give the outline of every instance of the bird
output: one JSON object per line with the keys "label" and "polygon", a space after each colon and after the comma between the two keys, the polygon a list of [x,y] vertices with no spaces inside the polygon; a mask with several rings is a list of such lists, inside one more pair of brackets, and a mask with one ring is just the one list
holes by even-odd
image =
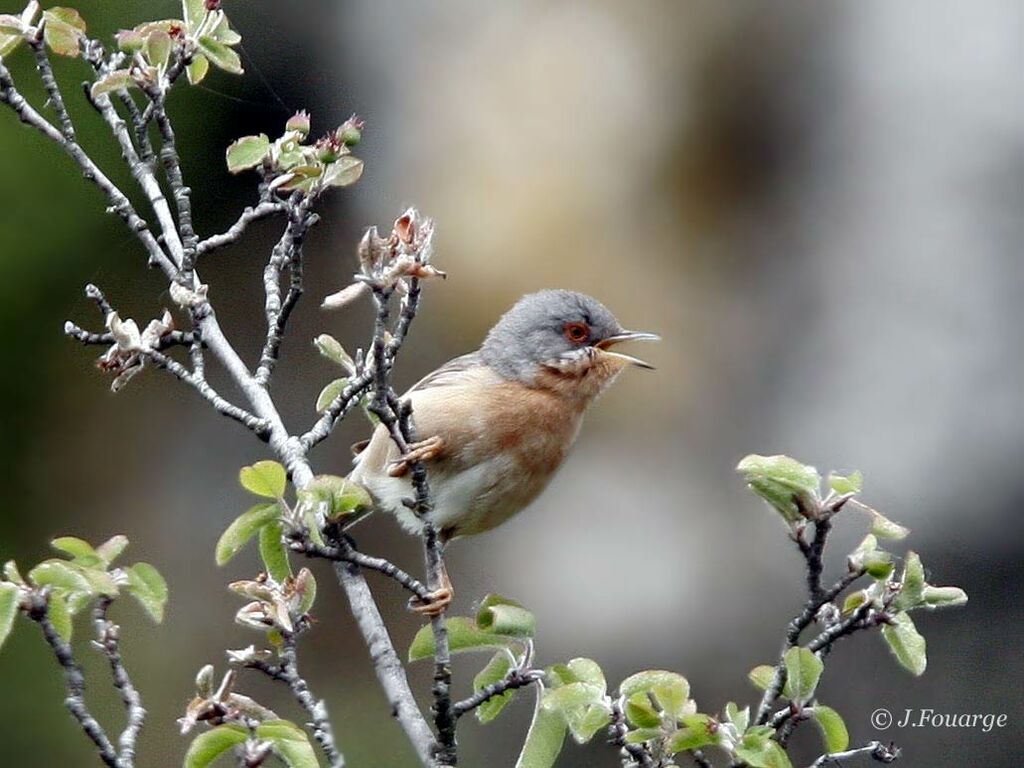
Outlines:
{"label": "bird", "polygon": [[[368,491],[374,510],[391,513],[408,533],[421,535],[426,523],[404,503],[414,495],[409,467],[418,460],[426,469],[432,505],[429,517],[443,546],[452,540],[489,531],[521,511],[538,497],[565,460],[578,435],[584,414],[597,397],[628,367],[654,368],[647,362],[611,349],[622,342],[659,340],[657,334],[626,330],[604,305],[586,294],[568,290],[550,289],[524,295],[492,327],[478,350],[452,359],[416,383],[401,397],[411,405],[411,417],[418,439],[403,456],[384,425],[377,426],[370,439],[354,446],[354,466],[348,478]],[[412,610],[434,617],[446,609],[455,593],[445,571],[440,585],[427,600],[413,600]]]}

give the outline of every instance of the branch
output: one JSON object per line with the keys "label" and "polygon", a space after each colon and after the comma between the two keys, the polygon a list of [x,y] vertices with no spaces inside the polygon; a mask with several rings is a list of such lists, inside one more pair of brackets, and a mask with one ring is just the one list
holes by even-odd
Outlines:
{"label": "branch", "polygon": [[[390,303],[394,286],[371,285],[377,309],[371,359],[374,374],[373,395],[370,410],[378,416],[403,456],[409,455],[411,445],[417,441],[416,431],[411,419],[412,411],[409,401],[399,402],[390,384],[390,366],[386,350],[392,348],[390,359],[394,359],[400,346],[394,338],[387,342]],[[451,695],[451,661],[446,623],[443,614],[430,617],[435,649],[434,656],[433,710],[438,744],[438,760],[441,765],[454,765],[457,761],[456,722]],[[424,554],[428,586],[433,591],[439,589],[444,582],[443,543],[429,516],[432,506],[427,479],[427,473],[422,461],[414,460],[409,462],[415,498],[408,505],[423,523]],[[416,314],[419,292],[410,290],[403,303],[402,312],[404,327],[401,331],[402,338]]]}
{"label": "branch", "polygon": [[392,641],[367,584],[356,565],[348,563],[337,563],[335,571],[348,597],[353,615],[367,644],[379,683],[384,691],[394,716],[404,729],[424,766],[435,766],[434,749],[434,736],[416,703],[409,686],[404,667],[396,652]]}
{"label": "branch", "polygon": [[814,523],[814,536],[810,543],[804,540],[802,528],[796,532],[793,538],[805,560],[807,571],[808,598],[801,612],[789,622],[782,651],[771,683],[764,693],[758,708],[754,723],[764,725],[770,716],[772,707],[781,695],[786,679],[784,659],[786,651],[796,646],[802,633],[815,619],[822,607],[831,601],[865,572],[861,568],[850,571],[828,589],[822,588],[823,554],[828,536],[831,530],[831,517],[843,502],[837,502],[827,509],[823,509]]}
{"label": "branch", "polygon": [[[306,232],[318,219],[317,215],[309,212],[313,200],[296,192],[288,203],[289,221],[280,240],[275,246],[264,272],[265,300],[265,311],[267,322],[266,338],[255,378],[262,384],[266,384],[269,380],[277,361],[280,347],[288,320],[303,291],[302,276],[302,247]],[[279,274],[287,267],[290,277],[289,289],[283,303],[280,294]]]}
{"label": "branch", "polygon": [[335,546],[319,545],[305,537],[301,538],[293,538],[288,544],[293,551],[300,552],[310,557],[326,559],[336,562],[346,562],[381,573],[395,581],[419,599],[425,601],[430,598],[430,591],[426,586],[393,563],[383,558],[364,554],[355,549],[345,537],[337,538]]}
{"label": "branch", "polygon": [[453,716],[457,719],[477,708],[488,701],[509,691],[528,686],[542,679],[545,673],[541,670],[533,670],[525,671],[517,669],[512,669],[505,678],[482,688],[473,695],[454,704],[452,708]]}
{"label": "branch", "polygon": [[88,709],[84,699],[85,682],[82,670],[74,658],[71,646],[58,634],[49,617],[48,597],[46,593],[32,592],[29,598],[28,617],[40,625],[46,641],[50,646],[58,662],[64,670],[67,694],[64,704],[75,718],[84,732],[93,742],[103,763],[112,768],[129,768],[120,762],[113,745],[102,727]]}
{"label": "branch", "polygon": [[196,258],[219,248],[239,242],[250,224],[286,210],[287,206],[284,202],[272,200],[261,201],[256,207],[247,207],[233,225],[223,233],[210,236],[198,243],[196,250]]}
{"label": "branch", "polygon": [[892,745],[887,746],[878,741],[874,741],[864,746],[840,752],[820,756],[808,768],[823,768],[830,765],[838,765],[842,762],[860,756],[870,756],[873,760],[885,764],[891,764],[900,757],[900,750]]}
{"label": "branch", "polygon": [[137,740],[146,716],[141,697],[132,682],[124,665],[120,651],[120,627],[109,620],[107,615],[111,602],[110,598],[104,597],[97,603],[93,613],[93,619],[97,635],[97,644],[108,659],[114,685],[120,693],[127,715],[127,723],[119,739],[120,765],[124,768],[133,768]]}
{"label": "branch", "polygon": [[[0,60],[0,100],[9,105],[22,121],[32,126],[61,147],[77,162],[86,178],[96,183],[107,196],[113,210],[117,212],[145,247],[150,263],[160,266],[169,279],[181,282],[194,289],[201,283],[194,271],[183,281],[179,269],[188,264],[182,237],[166,200],[152,169],[140,158],[124,121],[105,94],[93,100],[87,87],[86,96],[107,123],[119,145],[132,176],[141,188],[160,224],[163,245],[155,238],[127,198],[102,172],[75,141],[71,141],[29,105],[15,87],[9,72]],[[262,382],[254,377],[222,331],[209,301],[191,307],[196,333],[250,402],[252,414],[264,424],[268,445],[287,468],[297,489],[303,489],[314,477],[305,455],[308,448],[332,428],[337,412],[309,438],[309,443],[291,435],[283,424],[277,408]],[[358,567],[347,565],[335,567],[341,584],[348,596],[358,625],[371,652],[377,673],[395,714],[425,766],[434,766],[433,735],[417,706],[404,671],[375,602]],[[82,677],[69,651],[42,613],[45,633],[67,672],[71,689],[78,692]],[[118,768],[114,751],[96,721],[78,706],[80,699],[70,698],[68,704],[114,768]],[[91,40],[84,40],[83,56],[101,75],[108,68],[102,46]],[[177,373],[189,373],[179,364],[163,355],[153,361]],[[146,125],[157,110],[152,101],[134,125]],[[178,57],[174,73],[167,72],[167,87],[180,72],[182,59]],[[222,402],[204,387],[203,394],[215,407]],[[201,351],[193,344],[194,358]],[[230,412],[236,419],[242,414]]]}
{"label": "branch", "polygon": [[280,650],[281,664],[277,666],[260,661],[247,662],[246,666],[260,671],[273,679],[283,682],[288,686],[297,702],[303,707],[309,716],[314,737],[321,746],[331,768],[343,768],[345,764],[344,756],[337,748],[332,726],[328,717],[325,702],[315,698],[309,689],[308,683],[300,674],[298,669],[297,642],[296,633],[283,633],[283,644]]}
{"label": "branch", "polygon": [[167,256],[149,229],[146,221],[139,216],[129,200],[89,157],[76,142],[67,139],[29,104],[16,88],[9,71],[0,59],[0,101],[9,105],[22,122],[33,127],[59,146],[78,164],[84,177],[95,184],[106,196],[110,205],[109,210],[117,214],[140,241],[147,253],[151,263],[168,264]]}

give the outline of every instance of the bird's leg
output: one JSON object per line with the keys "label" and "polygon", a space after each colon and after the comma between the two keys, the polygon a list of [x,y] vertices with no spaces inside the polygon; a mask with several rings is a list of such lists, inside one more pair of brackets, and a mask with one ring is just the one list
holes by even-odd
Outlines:
{"label": "bird's leg", "polygon": [[406,453],[400,458],[390,463],[387,468],[388,475],[392,477],[401,477],[407,474],[413,463],[429,461],[437,457],[443,449],[444,445],[443,439],[437,435],[424,440],[410,444]]}
{"label": "bird's leg", "polygon": [[416,598],[410,599],[409,610],[433,618],[444,612],[454,597],[454,590],[445,565],[441,562],[441,585],[435,590],[430,593],[426,601]]}

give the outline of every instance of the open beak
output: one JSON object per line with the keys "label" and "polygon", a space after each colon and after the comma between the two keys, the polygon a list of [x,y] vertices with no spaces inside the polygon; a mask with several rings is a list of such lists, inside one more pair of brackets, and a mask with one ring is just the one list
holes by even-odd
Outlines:
{"label": "open beak", "polygon": [[630,331],[624,331],[601,340],[595,346],[605,356],[615,358],[621,365],[634,365],[642,368],[654,370],[654,366],[640,359],[621,353],[609,350],[609,348],[620,343],[628,341],[659,341],[660,337],[653,333]]}

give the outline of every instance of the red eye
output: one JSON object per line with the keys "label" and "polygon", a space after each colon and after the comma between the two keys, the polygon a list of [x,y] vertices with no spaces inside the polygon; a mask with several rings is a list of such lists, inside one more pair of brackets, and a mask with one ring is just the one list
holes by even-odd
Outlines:
{"label": "red eye", "polygon": [[567,339],[575,343],[580,343],[586,341],[589,337],[589,327],[584,323],[575,322],[566,324],[564,329],[564,333]]}

